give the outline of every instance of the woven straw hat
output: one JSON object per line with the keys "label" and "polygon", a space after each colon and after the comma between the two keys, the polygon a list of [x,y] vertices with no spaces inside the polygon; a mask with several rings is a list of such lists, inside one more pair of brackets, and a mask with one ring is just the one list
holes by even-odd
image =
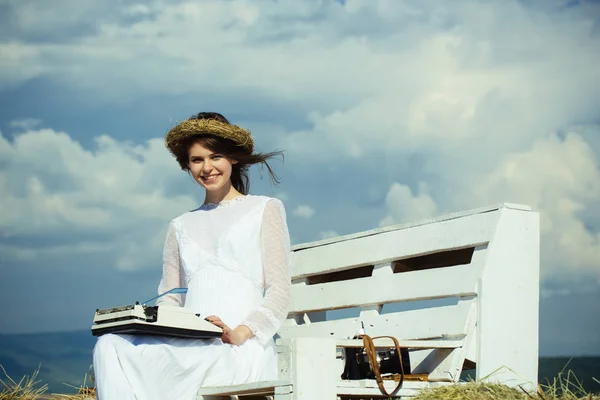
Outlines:
{"label": "woven straw hat", "polygon": [[211,119],[189,119],[182,122],[169,131],[165,139],[165,144],[172,154],[176,155],[176,149],[185,141],[190,137],[203,135],[207,134],[231,140],[246,151],[252,153],[254,149],[254,143],[249,131],[234,125]]}

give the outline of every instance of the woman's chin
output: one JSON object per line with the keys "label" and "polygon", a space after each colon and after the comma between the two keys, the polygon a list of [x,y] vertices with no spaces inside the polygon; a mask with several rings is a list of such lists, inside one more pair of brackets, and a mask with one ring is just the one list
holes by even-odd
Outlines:
{"label": "woman's chin", "polygon": [[221,185],[216,182],[206,183],[202,181],[198,183],[208,192],[215,192],[221,190],[222,190],[223,185]]}

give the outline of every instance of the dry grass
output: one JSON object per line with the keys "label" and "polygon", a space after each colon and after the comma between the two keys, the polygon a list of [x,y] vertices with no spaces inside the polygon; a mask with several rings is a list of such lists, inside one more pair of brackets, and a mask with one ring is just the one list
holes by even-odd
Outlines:
{"label": "dry grass", "polygon": [[463,384],[446,386],[424,390],[413,400],[501,400],[523,400],[525,395],[522,391],[500,384],[496,384],[473,382]]}
{"label": "dry grass", "polygon": [[[600,400],[600,393],[587,393],[580,382],[572,371],[563,369],[552,381],[545,384],[538,384],[538,390],[534,393],[528,392],[519,388],[512,388],[502,384],[497,383],[479,382],[472,381],[456,385],[452,385],[430,389],[426,389],[420,392],[413,400]],[[595,382],[600,382],[594,378]]]}
{"label": "dry grass", "polygon": [[37,387],[40,382],[36,380],[39,370],[34,371],[31,376],[26,375],[19,380],[18,382],[12,379],[6,372],[4,368],[0,365],[5,379],[0,379],[0,383],[4,388],[0,394],[0,400],[11,400],[15,399],[28,400],[33,400],[40,399],[47,389],[47,384]]}
{"label": "dry grass", "polygon": [[417,396],[413,400],[600,400],[600,394],[585,393],[580,387],[573,386],[572,382],[568,384],[561,381],[549,386],[540,385],[537,393],[527,393],[521,390],[495,383],[470,382],[459,385],[453,385],[431,389],[425,389]]}
{"label": "dry grass", "polygon": [[5,378],[0,380],[0,387],[3,386],[2,392],[0,392],[0,400],[87,400],[91,400],[96,398],[95,388],[89,388],[86,386],[87,374],[84,378],[84,384],[80,387],[75,387],[67,385],[78,391],[74,395],[57,394],[46,394],[48,388],[47,384],[40,385],[41,382],[36,380],[37,376],[39,372],[39,368],[30,375],[26,375],[17,382],[8,375],[4,368],[0,364],[0,368]]}
{"label": "dry grass", "polygon": [[77,393],[68,395],[66,394],[53,394],[48,400],[91,400],[96,399],[96,392],[95,388],[91,387],[91,388],[87,386],[87,373],[84,377],[84,382],[80,387],[76,387],[69,385],[72,388],[77,390]]}
{"label": "dry grass", "polygon": [[66,395],[64,394],[53,394],[48,400],[90,400],[96,399],[96,393],[95,388],[81,388],[77,394]]}
{"label": "dry grass", "polygon": [[[537,395],[540,400],[600,400],[600,393],[586,393],[581,382],[580,382],[572,371],[563,369],[553,380],[553,381],[546,384],[540,384]],[[600,383],[599,379],[592,378],[595,382]]]}

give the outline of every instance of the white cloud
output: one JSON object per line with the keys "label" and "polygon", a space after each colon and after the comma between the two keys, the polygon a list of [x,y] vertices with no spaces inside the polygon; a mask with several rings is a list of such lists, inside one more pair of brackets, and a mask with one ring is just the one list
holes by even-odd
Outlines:
{"label": "white cloud", "polygon": [[[47,256],[62,256],[84,252],[100,254],[114,252],[116,265],[127,270],[160,263],[160,254],[168,220],[193,207],[195,203],[191,197],[169,193],[166,186],[180,180],[181,173],[159,139],[150,140],[142,145],[119,142],[107,136],[95,138],[95,149],[86,150],[67,134],[49,129],[39,129],[17,134],[11,143],[0,135],[0,157],[3,161],[0,171],[0,179],[3,189],[0,195],[0,227],[4,239],[52,238],[53,244],[42,247],[34,240],[28,245],[3,245],[2,256],[20,259],[42,259]],[[29,244],[30,240],[21,241]]]}
{"label": "white cloud", "polygon": [[393,183],[390,187],[386,196],[385,202],[386,206],[387,214],[380,222],[380,226],[423,220],[435,216],[438,212],[436,203],[428,194],[424,193],[426,190],[425,185],[421,185],[418,195],[413,195],[411,188],[406,185],[397,183]]}
{"label": "white cloud", "polygon": [[314,215],[315,211],[313,208],[307,205],[298,205],[294,210],[292,214],[297,217],[302,218],[309,219]]}
{"label": "white cloud", "polygon": [[[396,132],[408,126],[417,139],[422,135],[449,134],[447,122],[452,122],[452,134],[463,136],[479,132],[463,128],[479,111],[478,106],[489,96],[497,95],[507,99],[536,96],[540,90],[548,94],[567,90],[581,80],[598,77],[593,67],[600,57],[594,51],[599,41],[590,34],[590,16],[565,10],[554,16],[538,9],[537,14],[518,2],[497,1],[484,5],[473,0],[451,5],[420,3],[393,5],[385,1],[348,1],[345,7],[335,2],[304,1],[274,6],[268,3],[239,1],[168,2],[152,1],[142,6],[112,5],[112,18],[99,18],[96,32],[59,45],[11,40],[0,45],[4,83],[10,84],[41,76],[57,76],[66,84],[92,89],[109,100],[127,99],[147,93],[179,93],[241,90],[257,91],[280,101],[303,99],[314,101],[314,109],[323,118],[335,116],[334,112],[323,112],[323,107],[359,119],[361,108],[368,112],[366,120]],[[27,32],[56,27],[68,17],[64,9],[89,19],[92,11],[104,15],[91,1],[76,9],[64,2],[41,10],[30,7],[19,7],[17,23]],[[570,71],[571,83],[546,79]],[[150,17],[122,23],[131,13]],[[353,131],[373,127],[362,122]],[[392,135],[387,129],[369,133]],[[348,125],[337,123],[334,127],[344,128]],[[342,132],[330,132],[334,137]],[[109,77],[106,66],[111,65]]]}
{"label": "white cloud", "polygon": [[[583,273],[590,276],[595,276],[600,285],[600,232],[586,225],[582,215],[600,217],[598,206],[600,202],[600,167],[592,149],[582,138],[578,132],[591,127],[575,127],[567,130],[563,137],[553,134],[536,140],[529,150],[507,154],[499,165],[488,175],[477,184],[470,195],[479,201],[502,200],[530,205],[541,214],[542,254],[543,276],[570,275]],[[595,133],[600,135],[600,126],[594,126]]]}

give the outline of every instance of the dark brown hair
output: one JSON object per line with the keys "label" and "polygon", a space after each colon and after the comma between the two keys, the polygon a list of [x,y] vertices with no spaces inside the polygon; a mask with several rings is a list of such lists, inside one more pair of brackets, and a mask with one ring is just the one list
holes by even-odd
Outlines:
{"label": "dark brown hair", "polygon": [[[281,156],[283,161],[284,156],[282,151],[276,151],[268,153],[251,153],[231,140],[207,134],[201,134],[203,135],[191,136],[182,141],[178,147],[174,150],[174,154],[182,170],[189,172],[189,150],[192,145],[197,143],[216,153],[221,154],[227,158],[237,161],[232,167],[231,179],[233,187],[239,192],[244,195],[248,194],[250,186],[248,172],[250,166],[256,164],[261,164],[266,166],[272,183],[276,184],[280,183],[280,179],[274,172],[267,161],[276,156]],[[189,119],[213,119],[223,123],[231,124],[223,115],[213,112],[200,112]]]}

